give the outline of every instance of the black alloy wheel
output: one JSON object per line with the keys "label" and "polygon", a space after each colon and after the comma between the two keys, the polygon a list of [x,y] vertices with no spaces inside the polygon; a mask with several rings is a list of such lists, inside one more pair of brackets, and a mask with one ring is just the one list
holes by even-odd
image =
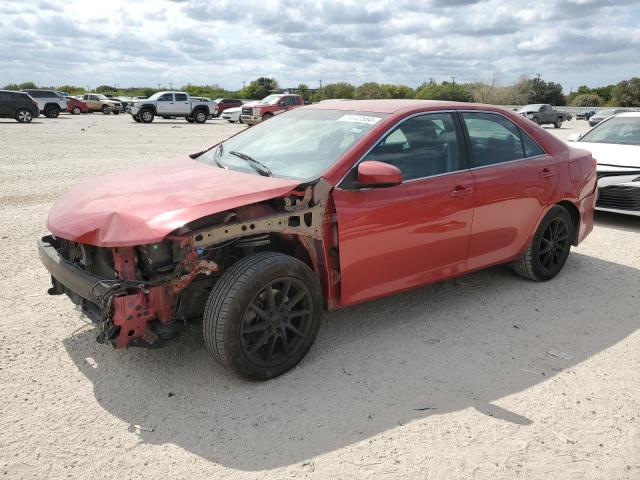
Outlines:
{"label": "black alloy wheel", "polygon": [[224,272],[214,285],[210,293],[203,316],[203,333],[206,347],[215,359],[223,365],[232,368],[241,376],[254,380],[266,380],[281,375],[298,364],[310,349],[320,328],[322,309],[322,290],[317,276],[310,267],[296,258],[277,252],[259,252],[240,259]]}
{"label": "black alloy wheel", "polygon": [[549,273],[555,270],[564,263],[570,247],[569,242],[569,227],[563,217],[556,217],[547,226],[540,238],[540,242],[538,248],[538,260],[541,266]]}
{"label": "black alloy wheel", "polygon": [[529,245],[520,258],[513,263],[513,267],[516,273],[525,278],[536,281],[544,281],[552,279],[561,271],[569,256],[571,246],[574,242],[576,224],[565,207],[556,204],[549,211],[540,224]]}
{"label": "black alloy wheel", "polygon": [[305,344],[305,340],[311,333],[313,310],[313,302],[309,288],[298,279],[291,277],[282,277],[271,281],[251,300],[244,313],[240,332],[241,344],[247,358],[257,365],[265,367],[276,366],[297,353],[300,348]]}

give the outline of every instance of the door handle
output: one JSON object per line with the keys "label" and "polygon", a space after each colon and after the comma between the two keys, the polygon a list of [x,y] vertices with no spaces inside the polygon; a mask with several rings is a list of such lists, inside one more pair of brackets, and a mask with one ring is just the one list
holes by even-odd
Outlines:
{"label": "door handle", "polygon": [[455,198],[460,198],[470,194],[473,192],[473,188],[469,187],[465,187],[464,185],[457,185],[450,193],[450,197]]}
{"label": "door handle", "polygon": [[543,168],[539,173],[539,177],[543,179],[550,178],[556,175],[556,173],[555,171],[548,168]]}

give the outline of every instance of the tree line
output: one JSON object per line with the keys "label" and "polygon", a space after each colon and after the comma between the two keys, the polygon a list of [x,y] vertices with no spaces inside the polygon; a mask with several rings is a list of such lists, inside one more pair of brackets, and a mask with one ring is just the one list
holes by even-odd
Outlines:
{"label": "tree line", "polygon": [[[366,82],[358,86],[345,82],[332,83],[313,89],[304,83],[294,87],[286,87],[286,90],[301,93],[308,100],[313,102],[331,98],[356,99],[423,99],[486,103],[501,105],[521,105],[533,103],[547,103],[559,106],[569,105],[583,107],[615,106],[628,107],[640,107],[640,78],[634,77],[615,84],[594,88],[581,86],[574,92],[564,95],[561,84],[543,80],[539,76],[535,78],[522,77],[511,85],[500,85],[494,80],[487,82],[458,83],[445,81],[439,83],[432,80],[427,81],[415,88],[401,84]],[[228,90],[216,84],[208,85],[184,85],[180,89],[194,96],[214,98],[227,97],[236,97],[246,99],[261,99],[269,94],[283,90],[275,78],[261,77],[252,81],[239,90]],[[108,85],[101,85],[93,89],[94,92],[119,96],[148,96],[168,88],[137,87],[119,88]],[[54,87],[48,87],[75,95],[86,93],[85,88],[71,85],[61,85]],[[32,81],[23,83],[6,85],[3,89],[16,90],[37,87]]]}

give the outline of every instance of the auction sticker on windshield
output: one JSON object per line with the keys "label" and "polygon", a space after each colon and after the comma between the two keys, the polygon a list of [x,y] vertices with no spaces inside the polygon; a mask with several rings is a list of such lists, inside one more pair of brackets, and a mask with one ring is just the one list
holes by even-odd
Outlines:
{"label": "auction sticker on windshield", "polygon": [[381,119],[380,117],[368,116],[348,114],[337,119],[337,121],[347,122],[358,123],[373,125],[380,121]]}

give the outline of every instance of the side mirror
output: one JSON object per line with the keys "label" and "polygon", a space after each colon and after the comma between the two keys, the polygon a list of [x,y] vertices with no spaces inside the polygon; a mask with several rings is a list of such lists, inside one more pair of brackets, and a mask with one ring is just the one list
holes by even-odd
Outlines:
{"label": "side mirror", "polygon": [[570,142],[575,142],[579,141],[582,136],[583,135],[579,133],[575,133],[570,135],[569,135],[567,139]]}
{"label": "side mirror", "polygon": [[369,188],[378,188],[395,186],[402,183],[402,172],[396,167],[392,165],[376,161],[364,161],[358,165],[358,183],[360,187]]}

